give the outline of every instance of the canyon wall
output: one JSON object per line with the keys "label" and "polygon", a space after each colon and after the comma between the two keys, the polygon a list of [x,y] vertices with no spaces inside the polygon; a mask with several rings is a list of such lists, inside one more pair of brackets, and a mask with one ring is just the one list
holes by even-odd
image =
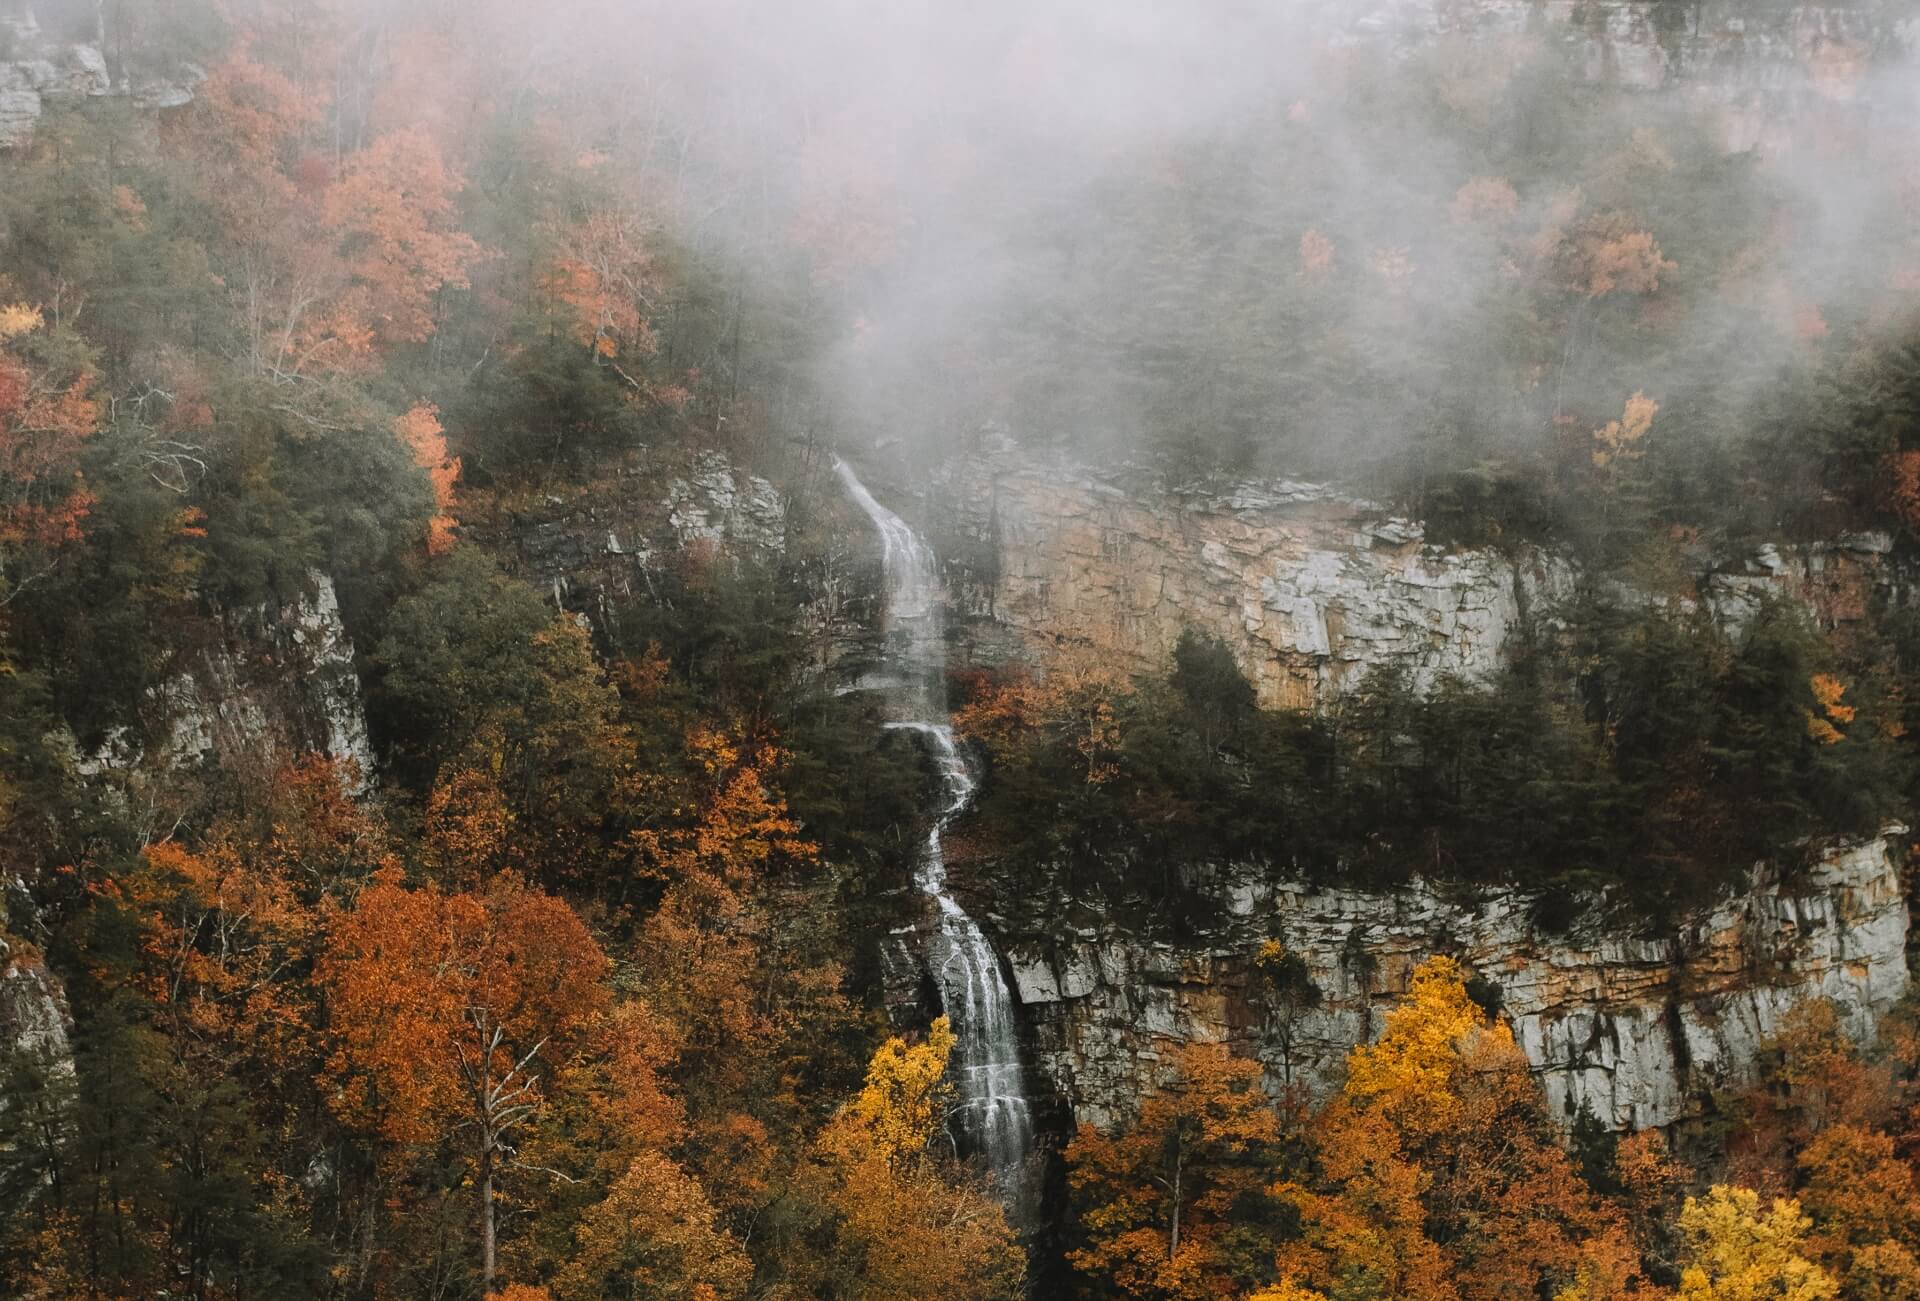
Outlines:
{"label": "canyon wall", "polygon": [[[1309,706],[1355,684],[1370,666],[1399,665],[1424,685],[1443,672],[1472,677],[1496,667],[1507,639],[1523,617],[1570,589],[1574,571],[1563,557],[1540,549],[1446,548],[1428,544],[1421,524],[1328,487],[1288,482],[1250,483],[1213,491],[1167,489],[1021,453],[1003,442],[981,454],[948,463],[928,498],[936,545],[946,557],[959,637],[956,663],[1044,662],[1059,651],[1088,653],[1137,671],[1164,669],[1182,629],[1193,626],[1226,642],[1266,706]],[[1830,631],[1866,620],[1877,598],[1890,597],[1906,583],[1884,534],[1858,534],[1800,546],[1764,545],[1734,556],[1694,556],[1698,589],[1722,619],[1736,624],[1768,593],[1803,602],[1818,625]]]}
{"label": "canyon wall", "polygon": [[[314,570],[305,592],[287,606],[262,606],[204,621],[195,644],[184,648],[177,670],[146,696],[137,725],[118,725],[88,749],[70,735],[65,738],[74,774],[121,804],[154,839],[164,837],[200,796],[199,784],[218,777],[222,765],[242,765],[260,773],[315,752],[347,763],[356,790],[366,788],[374,774],[374,758],[351,641],[329,576]],[[71,1077],[74,1069],[68,1035],[72,1017],[60,979],[43,962],[41,943],[46,937],[30,881],[0,881],[0,1059],[21,1058],[52,1077]]]}
{"label": "canyon wall", "polygon": [[1159,668],[1186,626],[1214,634],[1232,648],[1265,706],[1305,706],[1354,682],[1371,664],[1400,663],[1424,683],[1440,672],[1472,673],[1494,668],[1506,638],[1529,601],[1565,586],[1567,569],[1550,555],[1428,548],[1419,525],[1323,487],[1291,483],[1246,485],[1216,494],[1129,488],[1074,467],[1029,462],[1008,454],[959,464],[936,495],[948,511],[945,533],[971,538],[984,563],[955,577],[952,590],[962,622],[964,655],[977,663],[1039,658],[1061,648],[1081,648],[1140,670]]}
{"label": "canyon wall", "polygon": [[328,574],[309,571],[306,591],[286,606],[266,606],[230,613],[205,622],[181,654],[176,671],[146,696],[137,726],[116,726],[89,752],[76,754],[76,767],[86,777],[142,784],[141,804],[183,793],[197,770],[222,763],[244,763],[262,771],[311,753],[349,762],[361,787],[372,778],[375,763],[355,662],[355,651],[343,621],[334,585]]}
{"label": "canyon wall", "polygon": [[[1267,882],[1257,871],[1222,869],[1200,885],[1226,904],[1215,923],[1176,942],[1146,938],[1085,908],[1072,927],[1036,934],[1007,901],[992,915],[1030,1031],[1034,1064],[1080,1120],[1101,1125],[1126,1116],[1158,1079],[1168,1047],[1188,1042],[1223,1042],[1263,1063],[1271,1090],[1296,1085],[1320,1094],[1338,1085],[1349,1050],[1376,1037],[1418,962],[1436,953],[1457,957],[1493,989],[1556,1114],[1571,1120],[1584,1107],[1612,1130],[1662,1126],[1697,1113],[1715,1090],[1752,1082],[1764,1045],[1796,1007],[1829,999],[1848,1033],[1863,1043],[1906,990],[1908,914],[1897,867],[1906,829],[1895,827],[1883,839],[1837,848],[1790,882],[1759,871],[1745,892],[1682,921],[1658,938],[1635,938],[1595,912],[1558,935],[1538,928],[1524,892],[1448,891],[1422,886],[1381,893]],[[1270,939],[1304,961],[1310,986],[1274,989],[1254,960]]]}
{"label": "canyon wall", "polygon": [[[1835,848],[1800,875],[1758,870],[1736,896],[1647,937],[1598,907],[1564,931],[1535,925],[1535,900],[1522,892],[1415,887],[1378,893],[1273,881],[1257,869],[1222,866],[1184,884],[1216,913],[1173,936],[1168,918],[1128,919],[1099,899],[1042,900],[982,863],[966,884],[1009,965],[1037,1067],[1077,1119],[1101,1123],[1123,1115],[1155,1084],[1166,1049],[1181,1042],[1225,1041],[1265,1063],[1270,1087],[1334,1088],[1351,1047],[1371,1040],[1417,962],[1432,954],[1456,955],[1494,988],[1557,1113],[1591,1112],[1611,1129],[1664,1125],[1697,1113],[1713,1091],[1750,1080],[1764,1044],[1797,1006],[1829,999],[1850,1034],[1864,1041],[1907,988],[1903,828],[1877,841]],[[924,503],[944,548],[960,630],[957,658],[976,664],[1046,661],[1063,652],[1161,671],[1182,628],[1195,625],[1224,639],[1268,705],[1311,706],[1352,685],[1370,666],[1400,664],[1418,680],[1491,671],[1523,617],[1551,618],[1551,599],[1574,581],[1569,561],[1542,550],[1451,549],[1428,544],[1419,524],[1325,487],[1285,482],[1185,491],[1029,456],[1005,442],[947,465]],[[1831,634],[1868,620],[1879,603],[1904,599],[1910,584],[1887,536],[1866,533],[1810,545],[1763,545],[1729,556],[1689,554],[1693,596],[1628,594],[1636,599],[1703,600],[1723,622],[1736,626],[1768,595],[1797,601]],[[1253,959],[1270,939],[1304,961],[1311,988],[1271,989]]]}

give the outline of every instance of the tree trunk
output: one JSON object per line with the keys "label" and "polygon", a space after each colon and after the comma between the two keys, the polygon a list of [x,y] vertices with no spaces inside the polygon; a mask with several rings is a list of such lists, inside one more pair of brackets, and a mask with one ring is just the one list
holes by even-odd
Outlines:
{"label": "tree trunk", "polygon": [[1174,1176],[1172,1183],[1172,1204],[1169,1260],[1176,1259],[1180,1239],[1181,1189],[1184,1158],[1177,1156],[1175,1161]]}
{"label": "tree trunk", "polygon": [[482,1220],[482,1248],[483,1256],[482,1279],[482,1296],[489,1296],[493,1293],[496,1264],[495,1218],[493,1200],[493,1159],[494,1137],[490,1130],[483,1130],[483,1144],[480,1167],[480,1193]]}

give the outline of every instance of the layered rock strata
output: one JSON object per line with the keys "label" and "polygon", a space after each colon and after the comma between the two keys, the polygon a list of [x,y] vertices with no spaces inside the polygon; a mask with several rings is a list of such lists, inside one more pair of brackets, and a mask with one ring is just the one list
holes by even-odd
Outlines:
{"label": "layered rock strata", "polygon": [[[1547,934],[1530,922],[1532,899],[1514,892],[1447,893],[1421,886],[1383,893],[1268,883],[1255,872],[1220,871],[1199,884],[1227,903],[1211,933],[1174,943],[1141,937],[1130,928],[1094,921],[1054,936],[1020,935],[1017,921],[995,916],[1040,1073],[1051,1080],[1078,1120],[1102,1125],[1126,1116],[1157,1083],[1169,1048],[1188,1042],[1224,1042],[1264,1063],[1270,1089],[1299,1086],[1320,1094],[1337,1087],[1350,1049],[1375,1038],[1418,963],[1435,953],[1457,957],[1488,985],[1539,1078],[1554,1112],[1570,1119],[1585,1108],[1612,1130],[1665,1126],[1697,1113],[1715,1091],[1752,1082],[1764,1047],[1796,1009],[1827,999],[1850,1035],[1863,1044],[1906,991],[1908,912],[1895,862],[1906,830],[1895,826],[1881,839],[1835,848],[1790,881],[1758,870],[1745,891],[1651,939],[1623,935],[1596,911],[1564,934]],[[1270,939],[1303,960],[1310,985],[1275,990],[1262,976],[1255,957]]]}
{"label": "layered rock strata", "polygon": [[[1571,589],[1575,571],[1564,557],[1538,549],[1446,548],[1429,543],[1422,524],[1328,486],[1287,482],[1249,483],[1214,491],[1158,488],[1027,455],[1007,446],[947,465],[929,497],[957,615],[956,664],[1044,663],[1064,649],[1135,671],[1163,670],[1182,630],[1192,627],[1226,642],[1266,706],[1310,707],[1356,685],[1370,667],[1399,666],[1421,687],[1441,674],[1477,677],[1496,669],[1511,633]],[[1725,623],[1735,627],[1769,595],[1800,601],[1824,630],[1842,629],[1869,619],[1875,601],[1897,597],[1906,582],[1884,534],[1859,534],[1802,546],[1761,546],[1748,555],[1692,557],[1691,585]],[[1640,601],[1695,599],[1641,592],[1625,594]]]}

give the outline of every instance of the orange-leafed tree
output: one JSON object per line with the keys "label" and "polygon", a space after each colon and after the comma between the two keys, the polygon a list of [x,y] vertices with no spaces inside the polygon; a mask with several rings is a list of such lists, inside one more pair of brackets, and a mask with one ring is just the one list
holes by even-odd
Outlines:
{"label": "orange-leafed tree", "polygon": [[807,951],[794,935],[782,903],[811,876],[820,852],[802,833],[775,784],[782,757],[776,747],[701,728],[688,738],[698,775],[688,803],[691,819],[678,826],[641,829],[629,838],[636,872],[658,885],[660,901],[642,927],[642,942],[654,958],[643,975],[641,993],[683,1035],[676,1071],[689,1101],[691,1134],[684,1150],[713,1195],[731,1213],[745,1214],[769,1188],[768,1132],[793,1128],[805,1107],[782,1064],[806,1053],[805,1041],[840,1024],[848,1010],[832,958]]}
{"label": "orange-leafed tree", "polygon": [[1613,1177],[1621,1192],[1619,1202],[1641,1256],[1650,1266],[1674,1272],[1676,1245],[1672,1228],[1693,1172],[1672,1156],[1667,1139],[1658,1129],[1647,1129],[1620,1140],[1613,1160]]}
{"label": "orange-leafed tree", "polygon": [[526,1227],[502,1248],[502,1271],[516,1277],[546,1279],[562,1301],[620,1295],[695,1297],[703,1285],[730,1296],[739,1278],[740,1249],[721,1225],[711,1198],[673,1156],[687,1137],[684,1107],[669,1090],[666,1075],[678,1051],[679,1031],[639,999],[615,1004],[581,1035],[548,1097],[548,1122],[523,1135],[516,1159],[549,1180],[536,1195],[525,1199]]}
{"label": "orange-leafed tree", "polygon": [[1144,1298],[1202,1298],[1234,1295],[1233,1280],[1262,1262],[1248,1260],[1249,1236],[1231,1231],[1273,1182],[1280,1129],[1276,1111],[1261,1087],[1262,1068],[1256,1062],[1233,1056],[1224,1045],[1194,1044],[1176,1051],[1169,1080],[1142,1103],[1138,1121],[1108,1133],[1083,1125],[1065,1151],[1082,1244],[1070,1253],[1072,1264],[1119,1295]]}
{"label": "orange-leafed tree", "polygon": [[449,764],[437,775],[427,803],[422,827],[424,859],[442,884],[464,889],[476,888],[498,872],[509,869],[517,861],[512,836],[514,816],[501,789],[498,775],[490,768]]}
{"label": "orange-leafed tree", "polygon": [[1660,408],[1658,402],[1637,390],[1626,402],[1622,416],[1595,430],[1593,436],[1592,464],[1597,468],[1605,469],[1619,462],[1641,459],[1645,453],[1645,439],[1651,431],[1654,419]]}
{"label": "orange-leafed tree", "polygon": [[1276,1265],[1282,1277],[1295,1285],[1328,1291],[1356,1278],[1370,1281],[1378,1294],[1427,1301],[1452,1301],[1458,1294],[1449,1275],[1450,1261],[1425,1232],[1426,1208],[1421,1200],[1432,1180],[1405,1152],[1400,1136],[1383,1116],[1343,1098],[1334,1100],[1312,1128],[1320,1178],[1281,1181],[1271,1194],[1296,1215],[1300,1231],[1277,1250]]}
{"label": "orange-leafed tree", "polygon": [[454,490],[461,472],[461,459],[449,455],[437,407],[428,402],[417,402],[394,422],[395,434],[412,455],[415,465],[426,473],[433,494],[435,513],[429,522],[427,548],[430,555],[440,555],[452,548],[457,521],[451,514]]}
{"label": "orange-leafed tree", "polygon": [[669,830],[642,829],[629,838],[639,871],[663,884],[661,903],[644,928],[650,949],[660,956],[652,1002],[687,1031],[685,1054],[711,1070],[738,1049],[750,1052],[773,1032],[754,972],[767,921],[756,906],[756,894],[774,872],[812,867],[818,860],[819,848],[806,838],[771,782],[782,757],[774,749],[746,747],[728,734],[703,729],[690,737],[690,747],[704,775],[693,825]]}
{"label": "orange-leafed tree", "polygon": [[496,878],[483,893],[446,894],[431,886],[408,890],[395,872],[383,872],[334,927],[320,971],[339,1047],[328,1067],[345,1117],[400,1143],[425,1143],[464,1129],[471,1132],[481,1220],[482,1286],[491,1291],[496,1269],[495,1184],[513,1155],[515,1132],[539,1116],[546,1102],[546,1064],[567,1059],[567,1046],[593,1025],[606,1004],[607,958],[569,905],[508,877]]}
{"label": "orange-leafed tree", "polygon": [[464,182],[445,165],[434,142],[423,132],[408,129],[389,132],[349,159],[339,178],[327,188],[322,205],[327,226],[338,244],[349,284],[322,323],[356,319],[382,344],[421,343],[435,330],[435,297],[445,288],[466,288],[470,270],[482,254],[477,241],[456,227],[456,197]]}
{"label": "orange-leafed tree", "polygon": [[657,1298],[661,1301],[717,1301],[744,1296],[753,1275],[752,1265],[740,1244],[720,1226],[714,1206],[699,1182],[662,1152],[650,1151],[638,1155],[602,1200],[587,1210],[574,1231],[574,1250],[554,1286],[559,1301],[592,1301],[611,1296]]}
{"label": "orange-leafed tree", "polygon": [[[1416,968],[1407,1000],[1390,1014],[1381,1040],[1352,1052],[1343,1102],[1385,1123],[1394,1141],[1383,1150],[1402,1153],[1420,1173],[1421,1230],[1446,1255],[1449,1284],[1439,1292],[1428,1271],[1424,1295],[1455,1295],[1472,1301],[1557,1294],[1589,1301],[1629,1294],[1643,1283],[1640,1259],[1625,1218],[1583,1183],[1557,1138],[1526,1062],[1507,1026],[1485,1013],[1470,996],[1460,964],[1438,956]],[[1334,1212],[1356,1203],[1338,1176],[1318,1187]],[[1331,1253],[1331,1264],[1304,1279],[1315,1284],[1340,1272],[1339,1253]],[[1370,1240],[1329,1234],[1346,1251]],[[1403,1246],[1387,1259],[1419,1260],[1419,1252]],[[1332,1168],[1343,1158],[1323,1146],[1323,1167]],[[1371,1167],[1356,1174],[1370,1181],[1378,1176]]]}
{"label": "orange-leafed tree", "polygon": [[1835,1124],[1819,1133],[1797,1161],[1805,1182],[1801,1192],[1801,1206],[1813,1218],[1814,1230],[1807,1240],[1808,1255],[1846,1284],[1849,1295],[1888,1296],[1920,1294],[1920,1183],[1912,1166],[1897,1154],[1894,1141],[1886,1134],[1848,1124]]}
{"label": "orange-leafed tree", "polygon": [[599,359],[652,355],[658,344],[647,315],[661,287],[643,221],[629,210],[603,209],[553,230],[553,251],[539,284],[569,336]]}
{"label": "orange-leafed tree", "polygon": [[96,431],[100,418],[99,402],[92,396],[93,375],[85,367],[40,360],[33,353],[44,325],[40,310],[24,304],[0,304],[0,605],[21,588],[48,572],[59,549],[76,540],[93,501],[78,472],[82,443]]}
{"label": "orange-leafed tree", "polygon": [[1889,507],[1907,530],[1920,535],[1920,450],[1903,450],[1890,453],[1882,460],[1883,494]]}
{"label": "orange-leafed tree", "polygon": [[1652,233],[1638,228],[1623,213],[1603,213],[1573,223],[1554,244],[1553,253],[1560,283],[1567,289],[1596,300],[1616,293],[1643,296],[1658,292],[1663,279],[1679,268],[1666,258]]}
{"label": "orange-leafed tree", "polygon": [[985,688],[955,716],[956,727],[998,752],[1039,739],[1072,751],[1074,768],[1088,786],[1099,786],[1118,777],[1125,736],[1125,706],[1135,689],[1123,674],[1089,654],[1057,656],[1042,678],[1021,674]]}
{"label": "orange-leafed tree", "polygon": [[348,894],[377,867],[391,862],[383,827],[344,793],[352,774],[338,761],[311,756],[260,776],[271,788],[260,809],[219,819],[194,845],[168,840],[148,845],[137,868],[119,879],[121,895],[141,929],[141,984],[181,1049],[218,1062],[219,1070],[231,1074],[245,1063],[264,1078],[317,1052],[313,991],[305,977],[324,940],[324,920],[332,899]]}

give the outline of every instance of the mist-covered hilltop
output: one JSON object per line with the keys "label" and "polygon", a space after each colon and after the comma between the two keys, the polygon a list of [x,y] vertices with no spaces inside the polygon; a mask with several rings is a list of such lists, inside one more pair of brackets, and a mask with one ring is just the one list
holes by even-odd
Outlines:
{"label": "mist-covered hilltop", "polygon": [[1908,1297],[1920,1286],[1908,894],[1920,680],[1914,589],[1920,518],[1920,84],[1910,3],[1639,2],[898,4],[743,0],[0,0],[0,1295],[28,1298],[1252,1298]]}

